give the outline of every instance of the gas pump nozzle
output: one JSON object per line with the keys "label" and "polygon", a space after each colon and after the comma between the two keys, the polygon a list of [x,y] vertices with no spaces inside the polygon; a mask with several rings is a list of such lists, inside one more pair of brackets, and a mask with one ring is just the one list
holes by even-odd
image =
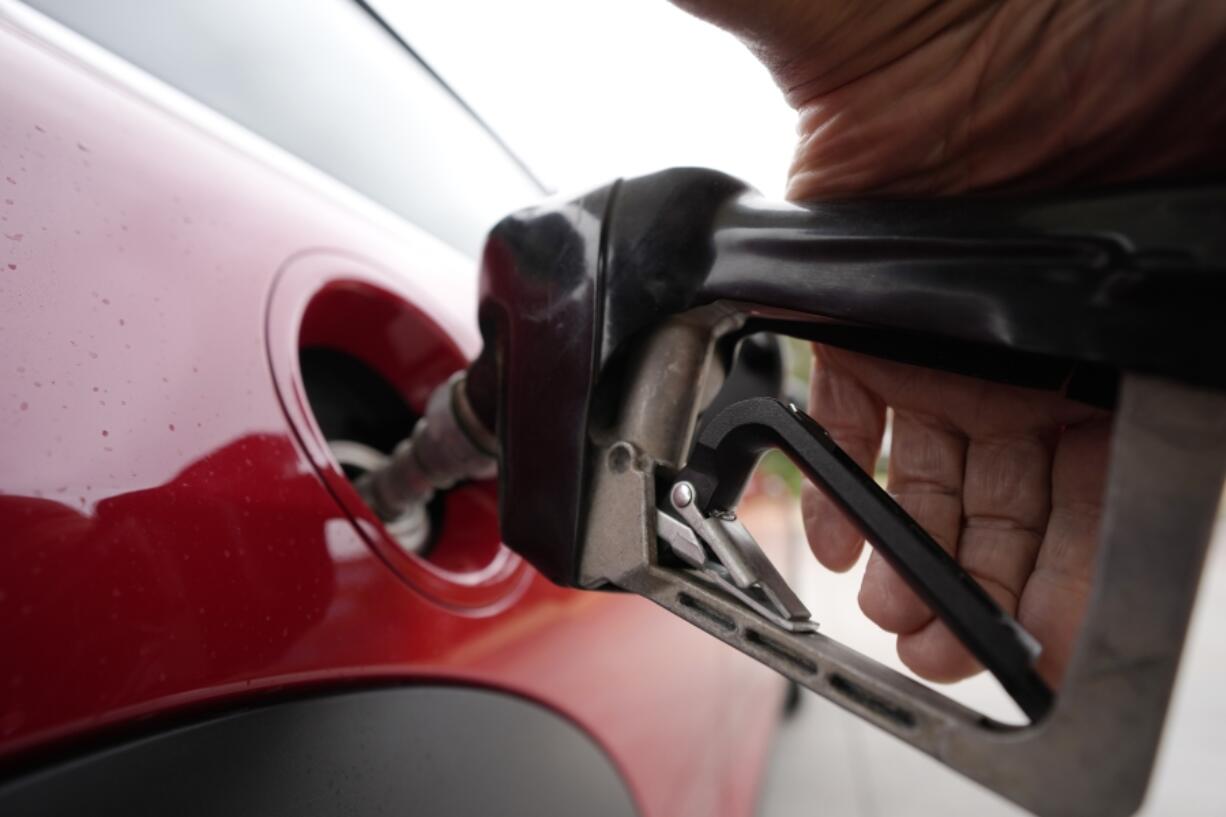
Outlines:
{"label": "gas pump nozzle", "polygon": [[[486,346],[464,375],[439,392],[411,441],[364,488],[376,511],[390,513],[460,479],[487,477],[497,455],[502,537],[542,573],[561,586],[634,591],[1037,814],[1130,814],[1145,793],[1226,468],[1226,243],[1226,189],[1215,187],[1118,191],[1067,198],[839,202],[801,206],[766,202],[741,182],[710,170],[680,169],[621,181],[581,197],[515,213],[493,228],[483,255],[479,321]],[[1115,409],[1113,443],[1095,592],[1075,653],[1058,695],[1034,671],[1038,645],[804,413],[764,390],[741,401],[722,399],[714,387],[746,338],[762,331],[788,334],[908,363],[1052,391]],[[1012,696],[1032,722],[1020,727],[996,723],[826,637],[735,517],[737,501],[760,454],[779,448],[837,504]]]}

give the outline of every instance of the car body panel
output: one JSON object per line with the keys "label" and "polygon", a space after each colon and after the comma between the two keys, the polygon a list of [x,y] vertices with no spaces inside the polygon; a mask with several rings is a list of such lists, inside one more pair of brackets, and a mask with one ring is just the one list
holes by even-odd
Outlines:
{"label": "car body panel", "polygon": [[[0,27],[0,371],[4,372],[0,474],[0,685],[0,757],[12,765],[148,728],[286,694],[395,682],[452,683],[494,688],[545,704],[579,725],[615,759],[644,814],[748,814],[782,690],[779,679],[639,598],[560,590],[505,553],[499,570],[468,583],[438,578],[434,590],[410,583],[371,547],[381,532],[350,512],[322,473],[337,470],[294,405],[293,337],[273,336],[278,275],[287,274],[375,286],[413,311],[424,353],[410,377],[423,395],[476,351],[474,269],[462,256],[189,100],[118,63],[84,42],[7,6]],[[488,542],[496,536],[494,500],[488,487],[470,486],[450,499],[462,524],[443,535]],[[505,583],[480,605],[464,601],[486,580]]]}

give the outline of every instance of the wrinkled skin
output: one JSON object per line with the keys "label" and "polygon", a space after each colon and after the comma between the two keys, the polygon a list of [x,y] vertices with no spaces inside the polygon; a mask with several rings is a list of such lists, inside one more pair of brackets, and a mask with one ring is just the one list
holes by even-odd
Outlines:
{"label": "wrinkled skin", "polygon": [[[799,116],[799,140],[787,191],[793,200],[882,195],[925,196],[989,190],[1042,190],[1144,179],[1219,176],[1226,165],[1226,2],[1189,0],[675,0],[680,6],[736,34],[765,63]],[[1053,393],[1006,387],[818,346],[811,390],[811,413],[862,466],[871,471],[880,449],[887,406],[895,411],[888,487],[898,500],[1044,647],[1038,669],[1053,684],[1061,679],[1087,602],[1101,511],[1111,416]],[[950,633],[877,554],[872,555],[860,590],[859,604],[870,619],[897,636],[900,658],[921,677],[952,682],[981,669]],[[845,571],[858,559],[864,540],[824,496],[810,488],[802,498],[806,530],[814,555],[828,568]]]}

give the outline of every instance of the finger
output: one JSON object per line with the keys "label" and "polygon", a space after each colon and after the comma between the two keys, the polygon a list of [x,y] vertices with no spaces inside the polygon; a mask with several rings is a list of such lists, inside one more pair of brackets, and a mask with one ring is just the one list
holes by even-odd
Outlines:
{"label": "finger", "polygon": [[[945,683],[961,680],[976,674],[983,668],[943,622],[935,618],[917,632],[900,635],[897,640],[897,652],[904,664],[919,676],[933,681]],[[984,590],[1002,607],[1007,601],[1007,596],[1001,588],[988,585]]]}
{"label": "finger", "polygon": [[[1050,504],[1051,442],[1040,434],[1011,437],[971,439],[966,451],[962,508],[964,517],[957,547],[957,558],[962,567],[978,582],[1007,614],[1015,616],[1021,592],[1032,570],[1044,532]],[[966,678],[982,670],[980,664],[943,623],[935,621],[898,639],[899,658],[916,673],[931,680],[947,682]]]}
{"label": "finger", "polygon": [[[966,440],[960,433],[925,414],[895,410],[889,469],[889,489],[901,507],[909,514],[951,555],[955,553],[962,514],[962,493]],[[896,633],[914,633],[932,620],[933,614],[878,552],[874,552],[866,570],[859,597],[860,606],[865,615],[885,630]]]}
{"label": "finger", "polygon": [[917,632],[901,635],[897,639],[897,652],[904,665],[917,675],[934,682],[950,683],[967,678],[981,671],[982,667],[943,622],[934,619]]}
{"label": "finger", "polygon": [[965,517],[958,547],[958,561],[982,586],[992,590],[1006,613],[1014,615],[1025,584],[1032,572],[1048,520],[1050,508],[1053,443],[1050,437],[1037,433],[1021,436],[973,439],[968,447],[963,500]]}
{"label": "finger", "polygon": [[[815,344],[810,394],[810,415],[829,432],[834,441],[866,472],[872,473],[879,453],[885,418],[885,406],[874,394],[863,387],[849,371],[839,366],[835,355],[825,360],[825,348]],[[827,568],[840,571],[848,569],[858,559],[863,543],[863,536],[832,501],[811,485],[806,485],[802,493],[802,511],[809,544],[817,559]]]}
{"label": "finger", "polygon": [[1073,649],[1091,589],[1101,516],[1110,433],[1109,420],[1104,419],[1064,430],[1057,444],[1052,467],[1051,512],[1034,570],[1023,588],[1019,608],[1019,622],[1044,645],[1038,664],[1039,671],[1052,685],[1057,685]]}

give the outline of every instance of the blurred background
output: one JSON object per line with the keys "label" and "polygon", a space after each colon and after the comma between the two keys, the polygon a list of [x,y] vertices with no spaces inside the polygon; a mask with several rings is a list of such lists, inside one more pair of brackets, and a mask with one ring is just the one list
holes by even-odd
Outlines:
{"label": "blurred background", "polygon": [[547,186],[564,191],[599,185],[619,176],[639,174],[675,165],[707,165],[738,176],[768,195],[781,197],[792,150],[794,117],[763,67],[731,36],[699,22],[662,0],[621,0],[607,3],[558,0],[424,2],[420,0],[374,0],[373,5],[514,150]]}
{"label": "blurred background", "polygon": [[[771,197],[782,197],[794,141],[794,117],[766,72],[738,41],[659,0],[621,0],[616,3],[579,3],[562,0],[451,0],[443,4],[410,0],[378,0],[374,4],[551,189],[572,190],[673,165],[706,165],[737,175]],[[1020,815],[1025,813],[807,692],[796,715],[784,723],[776,742],[761,802],[761,817],[816,814],[855,817],[899,815]],[[1216,726],[1226,722],[1226,643],[1214,630],[1214,623],[1226,620],[1226,555],[1214,545],[1153,787],[1144,815],[1226,815],[1226,795],[1217,782],[1226,765],[1226,746]],[[855,597],[867,557],[845,576],[819,570],[804,547],[795,498],[785,490],[776,491],[776,511],[788,524],[768,524],[770,534],[791,536],[802,568],[802,594],[823,631],[898,669],[892,637],[876,629],[859,611]],[[1018,720],[1018,712],[990,678],[979,677],[941,690],[995,717]],[[795,360],[792,371],[805,372],[805,361]]]}

